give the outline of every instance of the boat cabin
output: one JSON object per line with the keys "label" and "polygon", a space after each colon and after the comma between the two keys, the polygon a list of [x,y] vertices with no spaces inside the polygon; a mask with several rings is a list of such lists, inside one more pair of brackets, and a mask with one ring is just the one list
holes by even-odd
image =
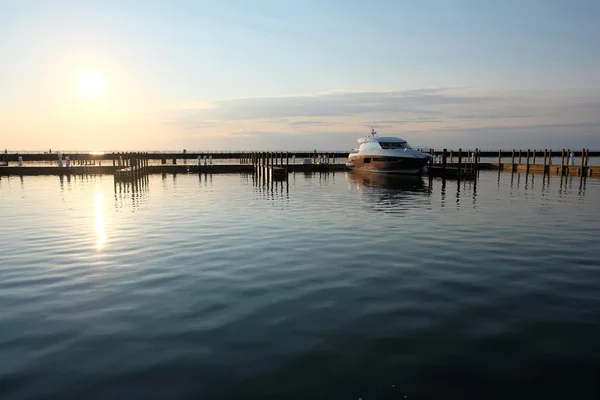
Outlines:
{"label": "boat cabin", "polygon": [[360,150],[390,149],[401,149],[410,148],[406,140],[400,138],[392,137],[382,137],[378,138],[370,137],[357,139],[360,144]]}

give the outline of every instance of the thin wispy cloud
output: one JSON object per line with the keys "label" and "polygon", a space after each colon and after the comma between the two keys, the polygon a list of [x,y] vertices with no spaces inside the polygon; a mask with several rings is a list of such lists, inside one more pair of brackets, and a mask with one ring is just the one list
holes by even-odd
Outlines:
{"label": "thin wispy cloud", "polygon": [[544,91],[506,91],[470,88],[426,88],[411,90],[350,92],[336,91],[307,96],[271,97],[234,99],[212,102],[210,108],[203,104],[201,108],[175,112],[170,115],[169,123],[183,129],[197,130],[198,135],[203,135],[202,124],[207,124],[211,134],[239,136],[235,128],[244,125],[245,136],[257,139],[269,136],[269,140],[285,140],[292,136],[307,136],[313,134],[333,134],[347,137],[361,135],[372,127],[378,129],[383,134],[397,134],[422,142],[450,142],[454,138],[469,139],[473,143],[502,143],[502,138],[493,136],[494,131],[506,136],[508,131],[516,134],[511,138],[524,142],[538,139],[536,132],[540,130],[561,129],[593,130],[600,121],[600,90]]}

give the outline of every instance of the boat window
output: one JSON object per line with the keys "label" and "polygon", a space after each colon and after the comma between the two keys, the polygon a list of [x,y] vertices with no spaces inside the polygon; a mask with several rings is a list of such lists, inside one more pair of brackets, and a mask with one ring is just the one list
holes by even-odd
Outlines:
{"label": "boat window", "polygon": [[379,143],[377,142],[366,142],[361,145],[361,149],[364,150],[371,150],[380,149],[381,147]]}
{"label": "boat window", "polygon": [[378,157],[376,158],[372,158],[373,162],[387,162],[392,160],[384,157]]}
{"label": "boat window", "polygon": [[409,147],[405,144],[407,143],[393,142],[381,142],[379,143],[382,149],[389,149],[404,148]]}
{"label": "boat window", "polygon": [[365,164],[370,163],[371,163],[371,158],[365,158],[364,161]]}

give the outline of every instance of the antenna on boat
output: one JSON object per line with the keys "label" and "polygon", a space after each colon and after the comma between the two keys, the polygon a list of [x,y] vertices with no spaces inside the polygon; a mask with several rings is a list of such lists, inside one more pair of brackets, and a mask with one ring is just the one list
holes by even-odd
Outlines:
{"label": "antenna on boat", "polygon": [[376,132],[374,130],[372,126],[371,129],[371,133],[372,137],[375,137]]}

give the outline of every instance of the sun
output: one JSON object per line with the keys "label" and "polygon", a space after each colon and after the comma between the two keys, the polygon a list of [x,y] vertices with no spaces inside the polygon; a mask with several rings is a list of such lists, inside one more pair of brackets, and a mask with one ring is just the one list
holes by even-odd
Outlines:
{"label": "sun", "polygon": [[105,89],[105,85],[103,77],[99,73],[91,71],[86,72],[80,72],[78,80],[78,87],[82,93],[86,96],[91,99],[97,98],[99,96],[103,93]]}

